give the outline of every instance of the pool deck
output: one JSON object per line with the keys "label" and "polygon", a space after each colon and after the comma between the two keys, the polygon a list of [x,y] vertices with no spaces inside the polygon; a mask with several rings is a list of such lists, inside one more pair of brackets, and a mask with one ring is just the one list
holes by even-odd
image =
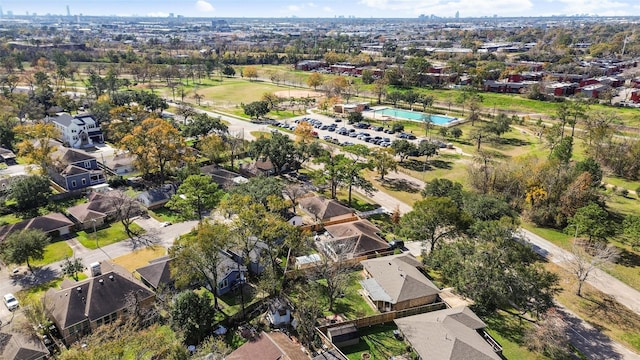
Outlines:
{"label": "pool deck", "polygon": [[[416,122],[420,123],[421,121],[400,117],[396,117],[388,115],[380,115],[376,116],[375,112],[386,109],[393,109],[392,107],[386,106],[376,106],[368,110],[362,112],[362,115],[367,118],[377,120],[392,120],[409,121]],[[454,119],[446,124],[441,124],[433,123],[437,126],[448,127],[463,123],[467,120],[455,117],[450,117]],[[398,110],[409,111],[405,109],[400,109]],[[439,116],[445,116],[449,117],[447,114]],[[433,115],[439,115],[438,113]]]}

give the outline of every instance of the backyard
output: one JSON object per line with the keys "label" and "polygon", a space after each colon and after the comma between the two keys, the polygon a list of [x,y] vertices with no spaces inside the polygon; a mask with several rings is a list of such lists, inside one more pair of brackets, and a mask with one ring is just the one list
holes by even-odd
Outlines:
{"label": "backyard", "polygon": [[377,360],[386,360],[399,355],[411,354],[415,357],[415,354],[407,351],[409,347],[404,340],[396,338],[393,332],[398,329],[392,321],[391,323],[377,325],[359,329],[360,339],[359,344],[346,347],[340,350],[347,356],[349,360],[359,360],[364,359],[363,354],[370,354],[370,359]]}

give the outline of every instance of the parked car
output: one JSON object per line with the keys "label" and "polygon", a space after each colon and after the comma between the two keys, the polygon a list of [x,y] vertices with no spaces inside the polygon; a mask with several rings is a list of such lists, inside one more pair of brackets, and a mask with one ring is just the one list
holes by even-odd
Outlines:
{"label": "parked car", "polygon": [[19,303],[18,301],[12,293],[9,293],[4,295],[3,299],[4,303],[9,310],[12,311],[18,308],[19,307]]}
{"label": "parked car", "polygon": [[160,222],[160,227],[165,228],[163,227],[167,227],[173,224],[170,223],[172,222],[162,222],[161,224]]}
{"label": "parked car", "polygon": [[333,120],[337,123],[342,122],[342,120],[338,118],[336,118]]}
{"label": "parked car", "polygon": [[400,249],[404,248],[404,241],[402,240],[395,239],[389,243],[389,249]]}
{"label": "parked car", "polygon": [[325,135],[324,137],[323,135],[323,140],[329,141],[331,140],[331,136],[327,135]]}

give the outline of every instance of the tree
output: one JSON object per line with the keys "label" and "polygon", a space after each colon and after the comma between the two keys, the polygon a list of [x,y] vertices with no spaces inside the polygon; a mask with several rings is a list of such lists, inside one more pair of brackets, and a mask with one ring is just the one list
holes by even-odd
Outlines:
{"label": "tree", "polygon": [[184,138],[180,135],[178,130],[168,122],[162,119],[156,118],[148,118],[139,125],[134,127],[131,133],[122,138],[120,143],[120,147],[127,150],[133,155],[137,157],[137,163],[140,170],[145,174],[150,174],[152,170],[157,170],[159,174],[159,182],[163,184],[167,171],[171,165],[175,166],[181,161],[186,161],[190,158]]}
{"label": "tree", "polygon": [[214,163],[218,163],[222,161],[225,157],[225,155],[229,149],[229,143],[225,142],[223,138],[216,134],[211,134],[201,139],[198,143],[198,147],[201,153]]}
{"label": "tree", "polygon": [[640,216],[634,215],[627,215],[623,221],[623,234],[627,241],[631,243],[632,247],[637,248],[640,244]]}
{"label": "tree", "polygon": [[436,252],[429,255],[426,259],[428,265],[440,271],[444,281],[454,287],[458,292],[474,301],[473,310],[480,314],[489,314],[498,309],[511,310],[515,308],[521,313],[541,314],[553,306],[553,297],[558,291],[558,275],[545,270],[537,261],[539,256],[529,247],[513,240],[514,226],[507,222],[497,221],[477,222],[471,230],[471,237],[458,238],[454,241],[442,243]]}
{"label": "tree", "polygon": [[85,267],[83,263],[81,258],[74,257],[73,259],[66,257],[63,262],[60,266],[63,274],[72,277],[75,281],[79,281],[78,273],[84,271]]}
{"label": "tree", "polygon": [[381,105],[381,100],[383,95],[387,94],[387,90],[388,82],[384,78],[380,79],[379,79],[374,82],[373,91],[374,93],[377,97],[377,103]]}
{"label": "tree", "polygon": [[17,146],[19,156],[24,157],[31,164],[38,164],[42,173],[46,173],[46,168],[52,162],[51,155],[57,148],[51,141],[60,137],[60,133],[53,123],[36,122],[31,124],[20,125],[15,128],[17,137],[22,140]]}
{"label": "tree", "polygon": [[194,137],[199,140],[201,138],[208,135],[213,132],[214,132],[220,135],[226,133],[228,129],[227,125],[222,122],[220,117],[212,117],[204,113],[200,113],[193,115],[193,119],[189,123],[184,126],[183,132],[184,136],[189,137]]}
{"label": "tree", "polygon": [[198,294],[189,289],[177,295],[171,307],[171,316],[173,327],[177,330],[181,330],[185,335],[185,341],[189,344],[198,344],[211,335],[214,329],[214,322],[211,320],[215,318],[216,309],[211,304],[209,297],[205,294]]}
{"label": "tree", "polygon": [[437,178],[433,180],[425,183],[425,187],[421,192],[422,198],[431,197],[448,197],[452,199],[458,206],[461,206],[463,201],[463,195],[462,184],[450,180],[445,178]]}
{"label": "tree", "polygon": [[615,246],[602,243],[589,243],[586,248],[578,244],[574,241],[571,252],[565,260],[572,275],[576,277],[578,285],[575,295],[582,296],[582,288],[584,283],[595,269],[604,266],[609,263],[615,262],[619,255],[619,251]]}
{"label": "tree", "polygon": [[451,135],[456,139],[460,138],[461,137],[463,133],[461,129],[457,127],[455,127],[450,130]]}
{"label": "tree", "polygon": [[255,101],[248,104],[242,104],[242,107],[246,115],[257,120],[261,117],[265,115],[270,111],[267,102],[263,101]]}
{"label": "tree", "polygon": [[222,69],[221,74],[227,76],[227,77],[231,77],[235,76],[236,72],[234,68],[232,66],[228,65],[227,65]]}
{"label": "tree", "polygon": [[222,197],[223,193],[218,187],[216,183],[212,181],[210,176],[205,175],[190,175],[179,187],[176,193],[167,204],[167,207],[178,212],[186,219],[192,219],[196,218],[202,221],[202,214],[205,210],[209,210],[215,207]]}
{"label": "tree", "polygon": [[[499,137],[506,132],[510,131],[511,118],[504,114],[499,114],[494,120],[490,122],[485,125],[485,130],[490,133],[492,133]],[[470,111],[473,112],[474,110],[470,107]]]}
{"label": "tree", "polygon": [[295,144],[288,135],[277,132],[273,132],[270,138],[262,137],[252,143],[251,142],[250,151],[253,159],[266,158],[270,160],[273,166],[275,174],[279,175],[285,168],[290,170],[296,168],[297,153]]}
{"label": "tree", "polygon": [[386,174],[387,174],[391,171],[397,171],[397,164],[394,158],[393,150],[390,148],[378,148],[372,152],[372,159],[373,167],[377,170],[380,175],[380,179],[383,181]]}
{"label": "tree", "polygon": [[297,137],[297,141],[303,143],[308,143],[312,142],[315,138],[313,125],[305,121],[301,121],[295,128],[294,133]]}
{"label": "tree", "polygon": [[581,161],[575,163],[575,170],[579,172],[588,172],[591,176],[593,186],[600,186],[603,176],[603,172],[601,167],[599,163],[591,157],[589,157]]}
{"label": "tree", "polygon": [[227,256],[221,252],[233,245],[232,234],[229,227],[225,224],[216,222],[212,223],[206,222],[200,222],[194,232],[178,238],[175,244],[169,250],[169,255],[174,259],[171,264],[171,275],[178,287],[187,287],[194,283],[204,284],[211,291],[214,301],[214,307],[218,308],[218,285],[221,280],[219,272],[225,272],[229,269],[224,268],[223,263]]}
{"label": "tree", "polygon": [[417,148],[416,145],[406,140],[402,139],[403,140],[394,140],[390,147],[396,155],[400,157],[400,163],[401,163],[412,154],[417,152]]}
{"label": "tree", "polygon": [[354,186],[358,187],[368,193],[372,193],[375,189],[369,180],[367,180],[362,174],[363,169],[371,169],[372,165],[369,159],[370,153],[369,148],[364,145],[352,145],[344,148],[346,152],[346,157],[338,163],[338,178],[341,184],[348,188],[348,205],[351,206],[352,198],[352,190]]}
{"label": "tree", "polygon": [[564,137],[557,146],[554,147],[550,157],[552,159],[558,160],[562,164],[568,164],[571,159],[573,152],[572,153],[573,147],[573,137]]}
{"label": "tree", "polygon": [[349,125],[350,124],[359,123],[363,121],[365,119],[364,118],[361,112],[356,112],[358,111],[354,112],[350,112],[347,117]]}
{"label": "tree", "polygon": [[43,176],[35,175],[30,176],[24,176],[12,181],[11,185],[9,197],[16,201],[16,208],[20,211],[30,211],[35,212],[38,208],[47,204],[48,203],[48,199],[52,192],[50,186],[49,179]]}
{"label": "tree", "polygon": [[564,231],[568,234],[575,234],[575,236],[586,235],[588,236],[589,244],[593,244],[594,240],[606,242],[607,238],[615,234],[615,228],[613,224],[609,219],[609,213],[599,205],[593,202],[588,205],[578,209],[574,216],[568,219],[568,224]]}
{"label": "tree", "polygon": [[142,211],[140,203],[123,191],[119,190],[113,190],[108,193],[108,201],[113,207],[115,211],[115,215],[114,216],[116,220],[120,221],[128,237],[132,239],[137,246],[138,237],[141,235],[138,231],[132,229],[132,225],[135,219]]}
{"label": "tree", "polygon": [[310,348],[313,343],[316,336],[316,323],[319,316],[321,316],[323,309],[322,305],[319,300],[321,297],[317,286],[309,286],[305,285],[298,288],[296,292],[299,294],[297,304],[297,325],[296,330],[300,336],[301,343]]}
{"label": "tree", "polygon": [[314,90],[318,90],[316,88],[324,83],[324,78],[321,74],[317,72],[312,72],[307,79],[307,85],[314,88]]}
{"label": "tree", "polygon": [[474,126],[476,120],[479,120],[480,103],[482,102],[482,98],[480,96],[476,94],[472,94],[465,100],[465,104],[466,104],[469,110],[469,114],[468,119],[472,121],[471,122],[472,126]]}
{"label": "tree", "polygon": [[251,81],[252,81],[258,78],[258,72],[256,67],[254,66],[248,66],[242,69],[242,76],[247,78]]}
{"label": "tree", "polygon": [[386,97],[386,100],[392,103],[394,107],[397,107],[398,102],[402,100],[403,100],[403,95],[401,92],[397,91],[392,91],[388,93]]}
{"label": "tree", "polygon": [[259,203],[267,207],[269,196],[282,196],[283,190],[283,185],[280,179],[273,177],[260,176],[251,178],[247,182],[236,185],[230,190],[230,194],[234,194],[243,197],[247,196],[252,203]]}
{"label": "tree", "polygon": [[9,149],[13,149],[15,137],[16,134],[14,130],[18,123],[17,119],[12,114],[8,113],[2,113],[0,116],[0,146]]}
{"label": "tree", "polygon": [[439,148],[437,145],[430,141],[421,141],[418,146],[417,148],[417,152],[420,156],[424,156],[425,158],[424,164],[423,167],[423,172],[426,171],[426,166],[429,158],[433,156],[438,154],[438,150]]}
{"label": "tree", "polygon": [[524,341],[528,349],[541,353],[552,359],[572,359],[572,353],[568,335],[568,325],[564,320],[562,314],[555,308],[551,308],[544,313],[541,320],[536,324],[525,331]]}
{"label": "tree", "polygon": [[413,210],[404,215],[400,221],[400,234],[408,238],[423,241],[429,244],[429,253],[433,253],[437,245],[441,240],[452,237],[468,227],[471,221],[468,215],[458,208],[457,204],[450,198],[445,197],[427,197],[422,200],[417,201],[414,205]]}
{"label": "tree", "polygon": [[40,260],[44,258],[44,253],[46,245],[48,245],[50,240],[46,234],[40,230],[30,229],[25,229],[20,231],[14,232],[8,235],[2,244],[1,248],[3,259],[5,263],[21,264],[26,262],[28,269],[33,272],[30,262],[30,260]]}
{"label": "tree", "polygon": [[291,201],[292,211],[295,215],[296,212],[297,202],[298,199],[307,193],[307,191],[304,186],[298,183],[290,183],[285,185],[282,192],[284,196],[285,196]]}
{"label": "tree", "polygon": [[[346,291],[350,281],[352,268],[347,261],[334,261],[326,256],[323,256],[321,261],[315,268],[315,279],[324,279],[324,283],[322,287],[329,302],[328,307],[329,311],[333,311],[336,299],[343,293]],[[344,251],[340,254],[335,254],[339,257],[353,249],[343,249]]]}

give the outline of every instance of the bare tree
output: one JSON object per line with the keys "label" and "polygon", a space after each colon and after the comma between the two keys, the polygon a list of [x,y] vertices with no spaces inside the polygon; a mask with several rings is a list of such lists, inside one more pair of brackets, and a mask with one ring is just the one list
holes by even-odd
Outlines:
{"label": "bare tree", "polygon": [[603,243],[596,242],[589,244],[587,248],[578,244],[574,241],[572,248],[571,254],[565,257],[565,260],[568,265],[569,271],[577,278],[578,282],[577,295],[582,296],[581,292],[583,284],[589,277],[592,271],[615,261],[618,257],[619,253],[618,249],[614,246]]}
{"label": "bare tree", "polygon": [[542,353],[554,359],[561,359],[570,358],[571,353],[569,339],[567,335],[568,326],[561,313],[555,308],[550,308],[544,315],[541,321],[534,326],[528,329],[525,335],[525,343],[530,350]]}
{"label": "bare tree", "polygon": [[134,223],[134,218],[141,213],[141,207],[139,203],[124,192],[119,190],[109,192],[108,198],[115,211],[115,218],[121,222],[128,237],[133,238],[137,237],[141,234],[130,227]]}
{"label": "bare tree", "polygon": [[336,301],[344,292],[348,286],[353,268],[353,263],[347,259],[352,253],[355,246],[355,241],[342,241],[338,243],[335,242],[325,248],[326,252],[335,255],[335,261],[326,253],[318,264],[315,269],[310,275],[316,279],[325,279],[326,285],[322,287],[329,302],[329,310],[332,311]]}
{"label": "bare tree", "polygon": [[287,185],[283,188],[283,193],[292,203],[292,210],[295,214],[296,212],[297,200],[302,196],[307,193],[307,192],[302,185],[295,183],[291,183]]}

